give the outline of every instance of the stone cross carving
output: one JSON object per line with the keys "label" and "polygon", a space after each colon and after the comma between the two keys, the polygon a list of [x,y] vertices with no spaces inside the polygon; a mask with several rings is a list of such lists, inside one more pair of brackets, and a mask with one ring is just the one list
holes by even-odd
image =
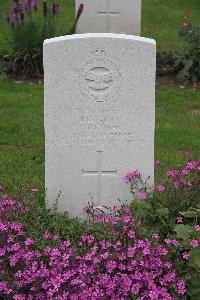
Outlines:
{"label": "stone cross carving", "polygon": [[101,180],[103,175],[111,175],[116,176],[117,174],[117,170],[113,170],[108,171],[102,170],[102,155],[103,151],[97,151],[97,170],[82,170],[82,175],[85,176],[92,175],[96,176],[97,174],[97,202],[98,204],[101,203],[101,198],[102,184],[102,180]]}
{"label": "stone cross carving", "polygon": [[106,15],[107,17],[107,21],[106,28],[107,32],[110,32],[110,17],[112,17],[119,16],[119,12],[117,11],[111,11],[110,6],[110,0],[107,0],[107,7],[106,11],[100,11],[97,13],[101,16],[102,15]]}

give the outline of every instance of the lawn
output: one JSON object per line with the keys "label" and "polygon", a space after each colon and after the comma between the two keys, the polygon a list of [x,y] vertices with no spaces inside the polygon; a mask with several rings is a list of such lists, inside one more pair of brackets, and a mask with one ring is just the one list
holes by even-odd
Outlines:
{"label": "lawn", "polygon": [[[18,84],[10,82],[0,82],[0,153],[1,157],[0,164],[0,181],[4,182],[11,187],[13,179],[18,184],[29,184],[33,186],[37,186],[42,190],[44,186],[44,145],[43,112],[43,86],[28,83]],[[200,99],[199,92],[187,89],[171,88],[165,91],[157,90],[156,97],[156,159],[160,159],[162,163],[162,167],[157,176],[156,181],[161,180],[161,174],[167,166],[174,167],[175,164],[184,161],[186,156],[193,159],[200,159],[199,152],[200,143],[199,139],[200,135]],[[160,44],[162,49],[181,49],[183,45],[177,34],[184,12],[189,12],[191,20],[195,25],[200,23],[200,0],[142,0],[142,35],[147,36],[152,36]],[[74,20],[74,0],[58,0],[61,7],[61,14],[58,18],[59,29],[62,34],[66,33],[72,25]],[[5,0],[1,0],[0,5],[0,22],[1,26],[0,33],[0,50],[5,49],[5,39],[8,34],[8,27],[2,14],[10,8],[11,1]]]}
{"label": "lawn", "polygon": [[[3,182],[11,188],[13,180],[17,185],[26,184],[39,187],[42,191],[44,188],[44,139],[43,116],[43,86],[32,84],[20,84],[9,82],[0,82],[0,134],[1,138],[0,147],[0,169],[1,173],[0,178],[0,182]],[[168,167],[173,167],[178,163],[185,161],[185,156],[194,159],[200,159],[199,151],[200,143],[200,111],[199,92],[187,89],[172,88],[165,91],[158,90],[156,94],[156,123],[155,158],[161,160],[162,169],[157,174],[156,182],[161,180],[163,171]]]}
{"label": "lawn", "polygon": [[[198,0],[142,0],[142,36],[154,37],[159,45],[160,44],[162,49],[174,49],[181,50],[184,44],[180,40],[177,34],[183,15],[186,11],[190,13],[190,19],[192,23],[196,24],[196,25],[200,23],[200,17],[199,13],[200,9],[200,1]],[[69,29],[73,23],[74,17],[74,0],[56,0],[60,4],[61,10],[61,14],[58,21],[61,34],[65,34]],[[10,10],[11,4],[11,0],[0,0],[0,22],[1,26],[0,31],[0,50],[5,47],[5,39],[7,36],[8,31],[8,27],[4,19],[4,12]],[[47,3],[52,3],[54,0],[48,0]],[[39,0],[40,4],[43,0]]]}

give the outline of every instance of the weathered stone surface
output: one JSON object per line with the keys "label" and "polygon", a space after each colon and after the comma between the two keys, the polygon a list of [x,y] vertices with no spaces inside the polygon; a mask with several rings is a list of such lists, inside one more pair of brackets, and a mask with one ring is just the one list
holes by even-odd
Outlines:
{"label": "weathered stone surface", "polygon": [[129,187],[122,179],[130,169],[139,169],[145,179],[150,176],[153,184],[154,172],[154,117],[155,59],[155,44],[153,40],[132,36],[113,34],[86,34],[62,37],[46,40],[44,44],[45,104],[45,174],[48,205],[51,206],[61,191],[58,203],[60,211],[68,210],[73,216],[80,216],[83,209],[91,199],[97,205],[103,205],[112,206],[116,204],[118,198],[123,201],[131,199],[129,192]]}
{"label": "weathered stone surface", "polygon": [[84,4],[84,10],[82,14],[78,23],[77,29],[77,33],[123,33],[127,34],[140,35],[141,27],[141,0],[76,0],[76,11],[77,13],[80,4]]}

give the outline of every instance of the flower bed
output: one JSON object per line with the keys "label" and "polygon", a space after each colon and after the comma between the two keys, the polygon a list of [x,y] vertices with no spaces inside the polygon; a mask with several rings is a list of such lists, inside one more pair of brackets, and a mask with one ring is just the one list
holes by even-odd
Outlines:
{"label": "flower bed", "polygon": [[[186,167],[178,170],[167,170],[167,177],[172,180],[172,186],[167,182],[156,187],[155,192],[151,192],[146,183],[142,184],[140,175],[138,171],[131,171],[126,175],[125,180],[130,183],[132,193],[136,196],[132,202],[124,205],[119,204],[112,208],[100,207],[94,208],[92,204],[83,209],[87,216],[87,221],[71,220],[65,215],[63,220],[56,211],[47,211],[42,207],[44,215],[41,217],[36,188],[32,188],[30,192],[18,191],[14,197],[8,197],[1,183],[2,198],[0,204],[0,295],[8,299],[121,299],[186,299],[190,295],[191,299],[198,299],[198,283],[194,280],[198,280],[200,264],[199,258],[200,254],[199,241],[200,235],[199,214],[199,188],[200,162],[189,162]],[[179,211],[179,215],[175,215],[179,207],[170,207],[171,198],[178,202],[177,194],[182,194],[182,198],[187,193],[188,209],[185,205],[186,211]],[[169,201],[168,214],[157,214],[156,210],[166,210],[164,200],[166,196]],[[68,233],[64,232],[65,222],[69,222]],[[156,220],[151,215],[153,208]],[[170,215],[171,221],[166,223]],[[195,194],[197,202],[193,200]],[[154,166],[159,167],[159,162]]]}

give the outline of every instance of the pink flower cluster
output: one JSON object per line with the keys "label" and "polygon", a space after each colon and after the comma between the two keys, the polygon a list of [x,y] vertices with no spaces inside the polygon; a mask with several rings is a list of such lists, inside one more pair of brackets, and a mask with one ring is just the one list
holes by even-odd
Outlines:
{"label": "pink flower cluster", "polygon": [[[196,161],[190,161],[192,162],[188,162],[186,166],[182,169],[178,170],[167,170],[166,175],[166,177],[171,179],[172,181],[172,186],[177,188],[180,187],[180,188],[185,186],[186,187],[191,187],[193,184],[193,182],[190,175],[196,174],[200,174],[200,162]],[[163,192],[167,190],[167,186],[164,184],[160,184],[155,187],[155,191],[158,192]],[[160,162],[158,161],[156,161],[154,165],[156,170],[160,168]]]}
{"label": "pink flower cluster", "polygon": [[133,180],[134,180],[140,176],[140,174],[138,170],[136,170],[132,171],[128,172],[128,173],[125,177],[125,181],[128,182],[132,181]]}
{"label": "pink flower cluster", "polygon": [[45,244],[44,248],[38,249],[34,240],[26,236],[20,224],[12,221],[13,212],[25,213],[26,209],[12,200],[5,199],[0,202],[0,295],[9,297],[15,300],[36,299],[46,300],[51,299],[66,300],[107,299],[126,300],[134,296],[134,299],[171,300],[184,295],[186,291],[184,281],[177,276],[169,257],[168,249],[159,242],[159,235],[154,232],[152,239],[142,238],[139,234],[138,226],[133,219],[129,208],[120,209],[115,207],[112,213],[105,214],[100,212],[94,213],[92,219],[94,223],[99,222],[115,231],[113,239],[98,239],[92,234],[83,234],[79,243],[76,247],[72,247],[70,240],[60,241],[59,236],[55,239],[50,232],[44,232]]}
{"label": "pink flower cluster", "polygon": [[193,184],[192,180],[190,180],[190,177],[191,173],[200,173],[200,162],[196,161],[192,161],[187,163],[186,167],[180,170],[169,170],[165,173],[167,177],[172,179],[172,185],[175,187],[192,186]]}

